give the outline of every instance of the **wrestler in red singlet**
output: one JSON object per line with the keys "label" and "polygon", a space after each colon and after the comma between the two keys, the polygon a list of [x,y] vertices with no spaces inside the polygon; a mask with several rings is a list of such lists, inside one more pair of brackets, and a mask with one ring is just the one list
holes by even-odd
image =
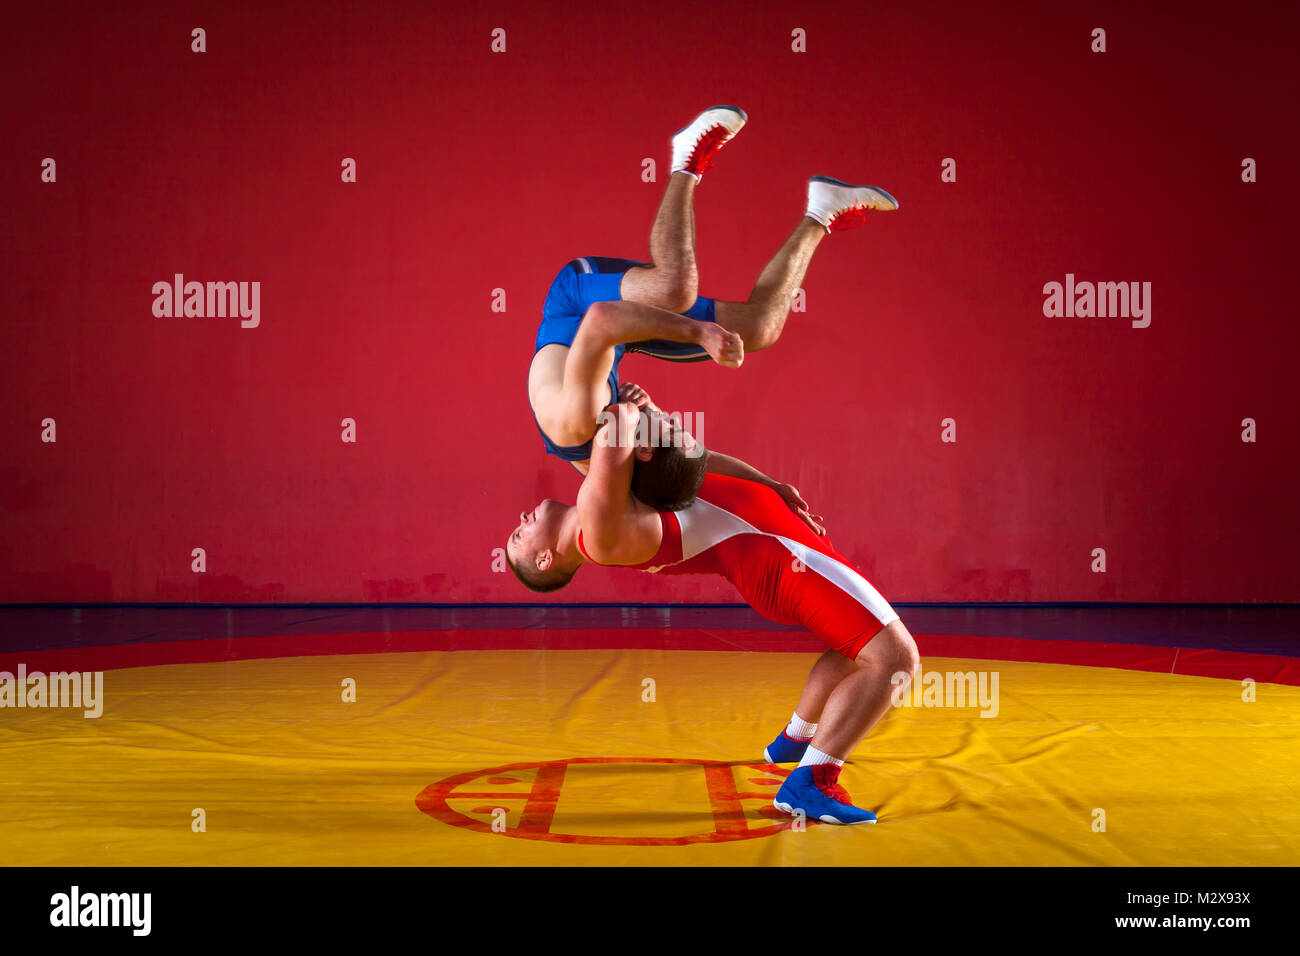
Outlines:
{"label": "wrestler in red singlet", "polygon": [[708,472],[693,503],[676,512],[655,510],[631,493],[636,466],[656,458],[651,436],[673,439],[673,429],[658,410],[643,411],[630,400],[610,407],[611,417],[598,429],[587,476],[572,507],[547,498],[523,514],[506,542],[507,564],[524,585],[543,594],[566,586],[583,563],[636,568],[654,573],[712,573],[727,577],[756,611],[777,622],[805,627],[831,645],[815,662],[788,725],[762,753],[766,763],[796,763],[772,801],[776,810],[836,824],[875,823],[874,812],[855,806],[837,779],[845,759],[892,706],[893,695],[912,681],[920,662],[916,643],[891,607],[866,579],[821,534],[820,517],[812,514],[797,491],[728,456],[716,456],[732,473]]}
{"label": "wrestler in red singlet", "polygon": [[[656,574],[718,574],[727,578],[756,611],[774,622],[805,627],[852,661],[877,631],[900,617],[880,594],[824,536],[815,535],[774,490],[755,482],[709,473],[694,504],[678,512],[659,511],[663,539],[654,558],[632,567]],[[593,560],[585,548],[580,530],[577,543],[585,558]]]}

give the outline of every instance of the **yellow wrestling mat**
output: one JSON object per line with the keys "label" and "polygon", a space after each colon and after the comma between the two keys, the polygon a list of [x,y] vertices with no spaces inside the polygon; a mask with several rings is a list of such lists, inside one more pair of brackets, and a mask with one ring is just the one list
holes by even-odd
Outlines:
{"label": "yellow wrestling mat", "polygon": [[[1080,666],[926,658],[924,672],[998,672],[997,716],[981,717],[979,706],[909,707],[891,712],[854,754],[841,779],[858,804],[877,811],[880,824],[850,829],[814,824],[797,831],[769,805],[783,773],[762,764],[761,750],[787,721],[813,655],[646,650],[508,650],[315,657],[144,667],[106,672],[104,716],[87,720],[76,710],[6,710],[0,718],[0,844],[9,865],[1269,865],[1295,865],[1300,848],[1300,687],[1260,683],[1253,703],[1235,681]],[[343,702],[346,679],[355,680],[356,702]]]}

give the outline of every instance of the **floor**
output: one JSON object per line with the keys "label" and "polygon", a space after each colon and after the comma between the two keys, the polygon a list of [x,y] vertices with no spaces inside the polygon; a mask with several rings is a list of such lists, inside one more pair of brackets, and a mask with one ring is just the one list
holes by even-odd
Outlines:
{"label": "floor", "polygon": [[108,607],[0,608],[0,704],[6,674],[64,672],[102,672],[102,692],[78,707],[6,706],[0,712],[0,842],[10,865],[482,864],[727,865],[1293,865],[1300,853],[1300,613],[1295,607],[899,607],[923,652],[922,676],[911,698],[890,713],[854,753],[841,779],[857,803],[879,813],[876,827],[795,826],[770,803],[788,767],[765,765],[761,750],[785,723],[819,644],[734,607]]}

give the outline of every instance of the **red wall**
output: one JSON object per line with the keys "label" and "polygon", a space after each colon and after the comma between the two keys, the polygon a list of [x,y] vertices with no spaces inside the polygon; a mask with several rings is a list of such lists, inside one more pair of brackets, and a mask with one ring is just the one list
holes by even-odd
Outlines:
{"label": "red wall", "polygon": [[[520,2],[492,5],[195,5],[188,9],[27,4],[1,35],[5,74],[0,277],[7,336],[0,367],[0,601],[517,601],[530,597],[490,563],[516,516],[543,495],[572,501],[578,475],[543,453],[526,405],[525,374],[544,292],[560,265],[579,254],[644,257],[674,130],[713,102],[741,104],[752,121],[701,184],[696,208],[703,294],[738,300],[801,214],[805,177],[818,172],[885,186],[903,208],[822,244],[807,279],[808,312],[791,316],[784,339],[737,371],[628,358],[622,369],[668,408],[704,412],[706,440],[796,484],[826,517],[834,540],[892,600],[1300,601],[1297,567],[1295,245],[1297,132],[1293,17],[1233,4],[1156,10],[1043,4],[681,4],[542,7]],[[261,327],[243,330],[236,319],[154,318],[152,284],[179,272],[198,280],[261,281]],[[1083,280],[1152,282],[1152,322],[1044,317],[1042,286],[1071,272]],[[585,570],[560,598],[599,601],[736,600],[725,581]],[[340,183],[342,157],[357,158],[359,182]],[[639,181],[645,156],[660,163],[660,183]],[[341,418],[357,419],[359,442],[340,442]],[[1092,28],[1107,29],[1108,53],[1089,52]],[[488,52],[493,27],[507,29],[507,53]],[[193,27],[207,29],[208,53],[189,52]],[[207,573],[190,572],[191,548],[207,549]],[[1241,182],[1242,158],[1257,159],[1259,182]],[[957,420],[957,444],[939,442],[944,417]],[[957,183],[940,182],[942,158],[957,159]],[[807,30],[808,53],[790,52],[793,28]],[[44,157],[57,159],[57,183],[39,181]],[[57,419],[57,444],[40,441],[43,418]],[[1090,571],[1093,548],[1107,549],[1107,573]],[[1258,421],[1258,442],[1240,440],[1244,417]],[[507,290],[508,312],[489,309],[496,287]]]}

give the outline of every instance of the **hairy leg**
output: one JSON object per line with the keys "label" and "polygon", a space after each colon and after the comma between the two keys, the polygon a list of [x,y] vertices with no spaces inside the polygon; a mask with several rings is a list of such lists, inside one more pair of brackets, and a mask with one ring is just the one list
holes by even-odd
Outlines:
{"label": "hairy leg", "polygon": [[695,229],[693,200],[696,178],[688,173],[678,172],[670,175],[652,229],[650,239],[650,265],[630,269],[621,279],[620,294],[624,300],[642,303],[679,313],[691,308],[698,296],[698,269],[695,256]]}
{"label": "hairy leg", "polygon": [[719,325],[742,336],[747,353],[770,347],[780,337],[796,291],[800,288],[814,252],[826,233],[826,228],[806,215],[761,272],[747,302],[741,303],[717,301],[716,316]]}
{"label": "hairy leg", "polygon": [[[895,690],[910,683],[920,661],[914,640],[901,622],[893,622],[876,635],[860,652],[856,660],[857,670],[840,681],[828,698],[811,746],[840,759],[846,759],[860,741],[890,709]],[[894,682],[894,674],[908,674],[906,682]]]}
{"label": "hairy leg", "polygon": [[831,649],[822,654],[813,666],[798,701],[795,711],[803,720],[816,724],[820,719],[827,701],[838,684],[858,670],[858,665],[835,650]]}

